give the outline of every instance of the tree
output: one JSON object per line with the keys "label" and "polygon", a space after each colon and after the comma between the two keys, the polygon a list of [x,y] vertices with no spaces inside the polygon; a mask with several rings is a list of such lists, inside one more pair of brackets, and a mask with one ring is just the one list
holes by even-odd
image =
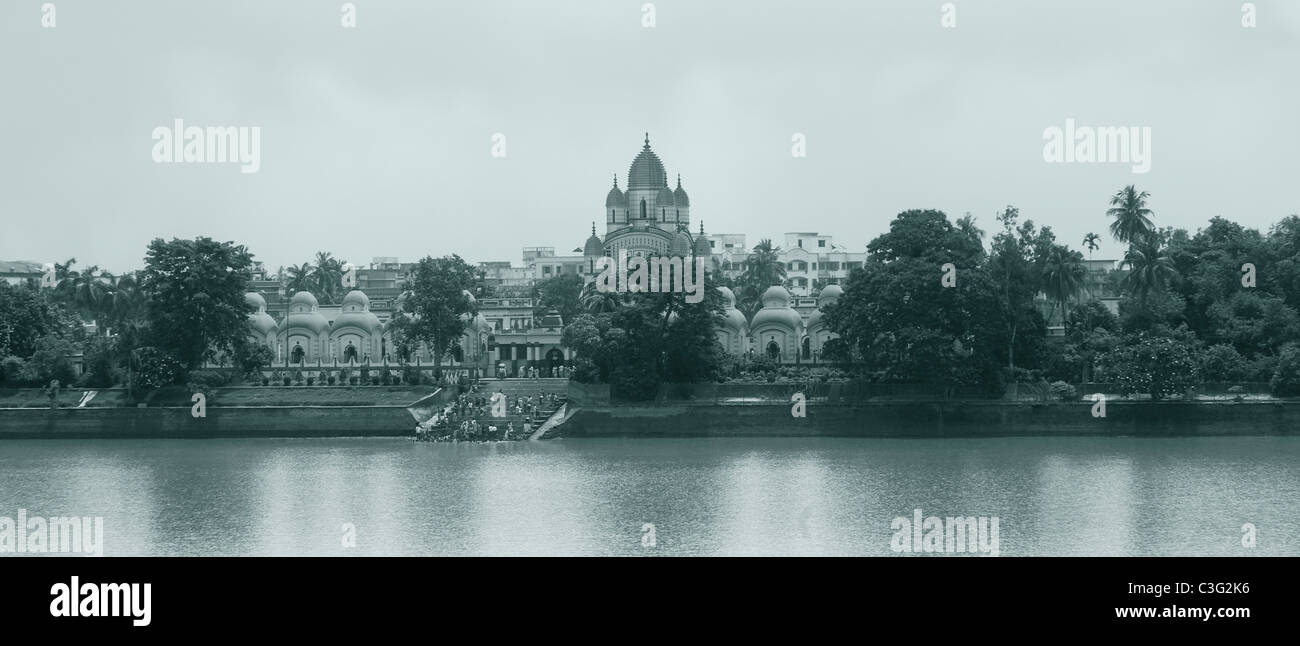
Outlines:
{"label": "tree", "polygon": [[1111,208],[1107,210],[1107,216],[1116,218],[1110,225],[1110,231],[1113,237],[1125,244],[1137,244],[1145,241],[1153,231],[1152,212],[1145,204],[1150,193],[1137,191],[1134,185],[1129,185],[1117,192],[1110,200]]}
{"label": "tree", "polygon": [[[948,391],[957,386],[982,385],[993,391],[1001,386],[997,365],[997,348],[1003,341],[1004,324],[998,302],[998,286],[984,265],[986,259],[982,244],[974,232],[953,225],[941,211],[914,210],[901,213],[891,222],[890,230],[868,244],[868,257],[863,267],[853,272],[839,301],[824,310],[826,325],[844,341],[836,355],[860,356],[867,372],[890,381],[940,384]],[[943,286],[941,267],[949,262],[955,267],[957,279],[954,287]]]}
{"label": "tree", "polygon": [[[465,315],[474,316],[478,311],[470,297],[477,280],[476,269],[455,254],[436,259],[428,256],[419,261],[412,270],[404,287],[398,315],[394,317],[394,340],[402,350],[411,349],[422,343],[433,356],[436,379],[441,377],[441,358],[459,342],[465,330]],[[405,352],[399,352],[405,359]]]}
{"label": "tree", "polygon": [[1040,238],[1050,243],[1050,229],[1046,237],[1036,231],[1031,220],[1017,226],[1020,210],[1010,205],[996,217],[1004,228],[992,241],[988,270],[996,282],[996,298],[1000,313],[998,319],[1003,327],[999,345],[1005,349],[1005,359],[1010,373],[1015,374],[1017,350],[1022,348],[1027,340],[1034,340],[1039,335],[1022,335],[1024,331],[1045,329],[1045,324],[1033,302],[1042,280],[1042,271],[1035,271],[1036,247]]}
{"label": "tree", "polygon": [[541,317],[551,310],[557,311],[566,324],[574,319],[583,309],[582,299],[583,293],[583,278],[576,274],[561,274],[543,282],[534,288],[534,296],[537,300],[537,305],[534,311],[534,317]]}
{"label": "tree", "polygon": [[28,358],[36,351],[37,341],[46,335],[69,336],[79,333],[81,328],[79,320],[50,299],[41,294],[40,289],[33,285],[14,286],[0,280],[0,357],[12,355],[21,358]]}
{"label": "tree", "polygon": [[244,298],[251,276],[252,255],[241,245],[200,237],[193,240],[173,239],[170,243],[157,238],[149,244],[144,269],[140,274],[140,286],[147,299],[147,314],[154,346],[177,359],[187,371],[196,369],[219,352],[229,353],[237,343],[244,341],[247,335],[247,315],[251,310]]}
{"label": "tree", "polygon": [[1083,245],[1088,251],[1088,259],[1089,261],[1087,286],[1090,300],[1094,298],[1092,287],[1093,280],[1091,279],[1092,273],[1091,263],[1094,251],[1099,248],[1099,244],[1100,236],[1094,232],[1088,232],[1083,239]]}
{"label": "tree", "polygon": [[1125,280],[1125,288],[1141,302],[1145,302],[1152,293],[1163,292],[1179,277],[1171,259],[1154,244],[1145,242],[1139,245],[1131,246],[1124,259],[1130,268]]}
{"label": "tree", "polygon": [[598,289],[595,281],[586,283],[583,287],[580,298],[581,311],[591,314],[609,313],[617,310],[622,304],[621,294],[617,292],[606,292]]}
{"label": "tree", "polygon": [[316,253],[316,264],[315,269],[311,277],[312,291],[321,302],[331,305],[339,301],[338,297],[342,289],[343,262],[335,258],[328,252],[321,251]]}
{"label": "tree", "polygon": [[76,261],[72,258],[66,266],[65,276],[56,284],[55,292],[79,313],[84,317],[97,321],[103,313],[113,275],[99,269],[97,265],[88,266],[84,271],[71,270],[71,265]]}
{"label": "tree", "polygon": [[1060,309],[1062,325],[1066,325],[1066,314],[1069,298],[1079,292],[1083,285],[1087,271],[1082,261],[1082,254],[1057,244],[1049,254],[1042,275],[1044,290],[1050,298],[1057,301]]}
{"label": "tree", "polygon": [[1117,386],[1122,394],[1147,393],[1156,401],[1183,392],[1199,383],[1199,347],[1193,336],[1184,329],[1180,332],[1168,335],[1137,334],[1101,357],[1100,364],[1106,379]]}
{"label": "tree", "polygon": [[313,289],[313,267],[308,263],[304,263],[297,265],[291,265],[288,269],[288,278],[285,284],[288,291],[293,294],[303,291],[311,292]]}
{"label": "tree", "polygon": [[779,260],[780,247],[774,247],[771,239],[763,239],[751,249],[751,253],[744,262],[744,270],[738,280],[737,307],[750,319],[762,305],[762,295],[771,286],[784,284],[787,277],[786,267]]}

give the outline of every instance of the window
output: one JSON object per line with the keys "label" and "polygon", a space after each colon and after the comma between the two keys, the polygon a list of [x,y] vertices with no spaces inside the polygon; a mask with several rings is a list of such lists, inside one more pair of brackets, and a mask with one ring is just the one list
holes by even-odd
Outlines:
{"label": "window", "polygon": [[826,245],[826,241],[824,240],[818,240],[818,247],[824,248]]}
{"label": "window", "polygon": [[829,269],[832,271],[837,271],[841,268],[839,267],[840,263],[838,262],[830,262],[829,265]]}
{"label": "window", "polygon": [[816,263],[812,263],[811,265],[811,269],[814,270],[818,269],[817,268],[817,264]]}
{"label": "window", "polygon": [[711,240],[709,240],[709,245],[711,249],[714,249],[715,247],[715,241]]}
{"label": "window", "polygon": [[862,267],[862,262],[858,261],[850,261],[845,263],[846,268],[850,270],[856,269]]}
{"label": "window", "polygon": [[545,266],[544,265],[543,270],[544,275],[548,275],[552,273],[551,272],[552,268],[549,266]]}
{"label": "window", "polygon": [[797,242],[797,246],[801,248],[803,247],[803,240],[801,239],[800,238]]}

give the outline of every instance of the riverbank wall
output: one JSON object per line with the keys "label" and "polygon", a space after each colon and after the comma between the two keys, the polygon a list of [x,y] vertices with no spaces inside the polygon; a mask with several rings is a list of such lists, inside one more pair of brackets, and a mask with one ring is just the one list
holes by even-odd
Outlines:
{"label": "riverbank wall", "polygon": [[1041,436],[1139,436],[1144,437],[1289,435],[1300,434],[1300,401],[1244,402],[1194,402],[1108,401],[1104,417],[1094,417],[1092,402],[1040,403],[986,401],[829,404],[810,401],[804,404],[804,417],[795,417],[794,403],[628,405],[581,407],[547,437],[628,437],[825,436],[848,437],[935,438]]}
{"label": "riverbank wall", "polygon": [[412,434],[416,421],[405,406],[303,406],[285,407],[252,406],[248,407],[208,407],[203,418],[192,417],[191,407],[19,409],[0,409],[0,439],[71,438],[204,438],[227,437],[318,437],[399,436]]}

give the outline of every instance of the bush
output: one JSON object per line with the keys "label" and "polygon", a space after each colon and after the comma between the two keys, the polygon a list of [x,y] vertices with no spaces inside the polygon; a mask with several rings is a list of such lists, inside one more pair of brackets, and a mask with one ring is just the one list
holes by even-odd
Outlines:
{"label": "bush", "polygon": [[1050,384],[1051,395],[1060,401],[1071,401],[1078,398],[1078,394],[1075,387],[1063,381],[1056,381]]}
{"label": "bush", "polygon": [[392,377],[391,373],[387,370],[382,370],[379,379],[381,385],[387,386],[392,383]]}
{"label": "bush", "polygon": [[1233,382],[1246,380],[1250,371],[1250,365],[1237,351],[1233,346],[1226,344],[1218,344],[1207,349],[1201,359],[1200,366],[1201,373],[1208,380],[1224,382]]}
{"label": "bush", "polygon": [[1300,395],[1300,346],[1293,344],[1286,344],[1278,356],[1277,364],[1274,374],[1270,380],[1270,388],[1274,395],[1283,396],[1293,396]]}
{"label": "bush", "polygon": [[304,378],[303,372],[299,369],[293,373],[292,380],[295,385],[302,385]]}
{"label": "bush", "polygon": [[1199,364],[1196,344],[1189,334],[1180,332],[1170,336],[1159,336],[1142,333],[1103,355],[1099,363],[1106,380],[1117,385],[1122,394],[1146,393],[1156,400],[1182,393],[1199,383]]}
{"label": "bush", "polygon": [[331,373],[328,377],[327,381],[328,385],[332,386],[336,384],[337,379],[335,375]]}
{"label": "bush", "polygon": [[184,372],[183,367],[179,361],[164,351],[154,347],[146,347],[138,350],[136,354],[140,369],[135,373],[135,385],[144,389],[151,390],[174,384]]}
{"label": "bush", "polygon": [[372,386],[376,386],[380,385],[380,377],[372,375],[370,378],[370,383]]}
{"label": "bush", "polygon": [[229,382],[229,377],[225,374],[221,372],[208,370],[200,370],[190,373],[189,378],[189,383],[214,388],[226,386]]}
{"label": "bush", "polygon": [[23,385],[27,385],[23,379],[26,366],[26,362],[22,358],[12,355],[0,360],[0,383],[10,387]]}

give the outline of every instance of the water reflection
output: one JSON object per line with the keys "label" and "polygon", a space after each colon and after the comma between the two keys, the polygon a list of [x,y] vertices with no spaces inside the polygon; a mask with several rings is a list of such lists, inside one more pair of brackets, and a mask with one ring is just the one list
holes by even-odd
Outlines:
{"label": "water reflection", "polygon": [[[106,554],[113,555],[892,555],[890,522],[897,516],[998,516],[1001,555],[1275,555],[1300,553],[1300,438],[1263,438],[1011,438],[982,440],[716,439],[599,439],[484,445],[443,445],[369,439],[138,441],[7,441],[0,444],[0,514],[104,516]],[[1241,547],[1241,524],[1257,525],[1261,540],[1253,551]],[[642,545],[642,527],[654,524],[655,546]],[[344,546],[345,527],[355,528],[355,546]]]}

